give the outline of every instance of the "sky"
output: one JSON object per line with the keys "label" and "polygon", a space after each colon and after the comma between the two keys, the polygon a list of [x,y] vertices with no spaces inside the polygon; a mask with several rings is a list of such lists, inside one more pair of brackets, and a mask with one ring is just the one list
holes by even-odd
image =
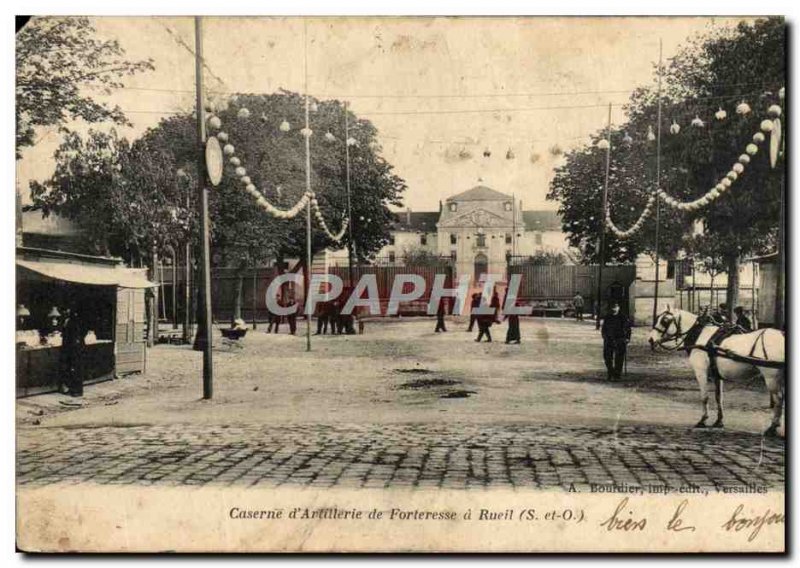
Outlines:
{"label": "sky", "polygon": [[[609,102],[612,106],[612,123],[623,121],[622,105],[636,86],[652,84],[661,40],[665,62],[693,35],[716,26],[734,25],[739,19],[698,17],[668,18],[491,17],[405,18],[313,18],[207,17],[203,19],[207,90],[217,98],[231,92],[274,92],[281,88],[310,94],[318,98],[348,100],[353,111],[377,126],[384,156],[406,182],[405,205],[416,211],[437,211],[439,201],[481,183],[522,200],[524,209],[556,209],[559,204],[545,200],[550,179],[563,158],[550,151],[587,143],[590,134],[606,126]],[[190,17],[100,17],[93,20],[100,37],[118,39],[130,60],[152,58],[156,69],[124,80],[125,87],[102,99],[120,105],[134,125],[120,130],[132,139],[170,114],[194,108],[194,22]],[[56,128],[39,129],[37,146],[26,149],[17,165],[17,182],[25,202],[29,180],[47,178],[53,171],[52,155],[60,140]]]}

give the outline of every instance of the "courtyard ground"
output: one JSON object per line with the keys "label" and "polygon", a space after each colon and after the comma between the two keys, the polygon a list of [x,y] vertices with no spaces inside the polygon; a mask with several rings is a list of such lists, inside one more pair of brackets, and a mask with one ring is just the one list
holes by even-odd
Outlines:
{"label": "courtyard ground", "polygon": [[636,328],[629,352],[627,376],[614,383],[606,382],[599,335],[593,323],[554,319],[523,320],[521,345],[504,345],[505,324],[493,326],[494,343],[475,343],[464,322],[448,321],[448,333],[435,334],[433,319],[404,319],[368,323],[365,336],[312,336],[312,352],[306,352],[305,336],[265,334],[262,327],[247,334],[241,349],[214,348],[214,400],[202,401],[201,355],[186,346],[161,345],[149,351],[147,373],[88,387],[81,407],[66,406],[67,398],[56,394],[25,398],[17,402],[19,482],[36,485],[66,481],[78,482],[197,485],[219,483],[242,485],[277,484],[374,486],[545,487],[596,483],[691,484],[706,488],[721,484],[782,486],[784,478],[784,442],[760,437],[770,420],[769,399],[760,379],[725,387],[725,430],[692,430],[700,414],[698,387],[682,353],[650,352],[644,328]]}

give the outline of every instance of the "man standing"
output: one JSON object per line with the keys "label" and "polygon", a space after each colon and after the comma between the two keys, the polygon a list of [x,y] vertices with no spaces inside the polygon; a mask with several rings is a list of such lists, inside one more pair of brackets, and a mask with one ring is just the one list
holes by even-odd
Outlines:
{"label": "man standing", "polygon": [[576,291],[573,299],[573,303],[575,314],[576,321],[583,321],[584,317],[583,318],[584,304],[584,299],[578,290]]}
{"label": "man standing", "polygon": [[479,307],[481,302],[481,294],[479,293],[472,294],[470,306],[471,307],[470,314],[470,320],[469,325],[467,331],[472,332],[475,324],[477,320],[478,316],[475,312],[475,309]]}
{"label": "man standing", "polygon": [[323,335],[327,334],[328,329],[329,317],[329,312],[330,310],[328,301],[324,301],[319,303],[317,309],[318,313],[317,320],[317,330],[315,335]]}
{"label": "man standing", "polygon": [[442,332],[446,332],[445,321],[444,319],[446,314],[449,302],[449,298],[440,298],[438,303],[437,316],[437,321],[435,329],[436,333]]}
{"label": "man standing", "polygon": [[82,323],[77,304],[73,304],[66,312],[66,319],[63,324],[61,355],[62,359],[61,363],[63,376],[59,390],[63,392],[61,385],[65,386],[69,395],[73,397],[83,397],[83,375],[84,339],[86,332]]}
{"label": "man standing", "polygon": [[608,374],[608,380],[612,381],[621,377],[626,354],[626,349],[631,336],[631,325],[629,320],[620,310],[619,302],[612,302],[611,310],[604,318],[601,331],[603,339],[603,355]]}

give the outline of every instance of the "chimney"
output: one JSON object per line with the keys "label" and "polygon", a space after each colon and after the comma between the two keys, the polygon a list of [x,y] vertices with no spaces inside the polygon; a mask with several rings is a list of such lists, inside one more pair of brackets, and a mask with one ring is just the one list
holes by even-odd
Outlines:
{"label": "chimney", "polygon": [[411,224],[411,208],[409,207],[407,207],[406,212],[406,224],[409,225]]}

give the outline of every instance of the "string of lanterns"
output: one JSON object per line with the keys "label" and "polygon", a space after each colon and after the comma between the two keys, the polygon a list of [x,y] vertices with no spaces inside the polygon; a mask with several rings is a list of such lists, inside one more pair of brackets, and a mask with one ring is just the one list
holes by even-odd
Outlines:
{"label": "string of lanterns", "polygon": [[[224,144],[223,153],[234,168],[234,173],[243,185],[245,191],[253,197],[259,206],[274,217],[281,219],[292,219],[302,212],[309,202],[314,210],[314,216],[326,236],[335,242],[339,242],[343,238],[350,220],[345,216],[342,220],[341,229],[338,233],[332,233],[324,219],[319,203],[314,192],[304,192],[298,201],[290,209],[282,209],[273,205],[253,183],[241,161],[235,154],[235,148],[230,142],[228,133],[221,130],[222,126],[221,118],[212,114],[207,119],[208,126],[217,131],[216,136],[218,140]],[[249,119],[251,112],[246,108],[240,108],[236,116],[241,119]],[[291,126],[285,119],[278,128],[283,132],[291,131]],[[313,135],[313,130],[306,128],[300,130],[301,135],[307,138]],[[334,135],[329,132],[324,136],[327,141],[332,142],[336,140]],[[357,145],[356,139],[351,138],[346,141],[349,146]]]}
{"label": "string of lanterns", "polygon": [[[740,177],[751,160],[759,151],[759,145],[766,141],[766,133],[771,136],[771,161],[774,166],[781,135],[781,126],[780,117],[783,109],[775,103],[766,110],[770,118],[761,121],[759,131],[753,135],[752,142],[747,145],[744,153],[740,155],[737,161],[722,179],[702,196],[690,202],[681,202],[662,189],[658,189],[656,194],[664,203],[675,210],[693,212],[706,207],[725,193]],[[617,238],[628,239],[642,229],[647,218],[652,212],[657,197],[651,194],[643,211],[635,223],[628,230],[623,230],[616,226],[611,218],[609,203],[605,212],[605,225]],[[751,112],[750,106],[744,100],[736,108],[736,113],[743,116]],[[609,142],[602,138],[597,144],[598,149],[610,150]],[[721,107],[715,114],[716,120],[724,120],[728,114]],[[691,122],[692,127],[701,128],[706,124],[697,116]],[[674,135],[680,133],[680,125],[673,121],[669,131]],[[779,97],[782,101],[785,96],[785,88],[780,88]],[[652,127],[648,127],[648,140],[652,132]]]}

